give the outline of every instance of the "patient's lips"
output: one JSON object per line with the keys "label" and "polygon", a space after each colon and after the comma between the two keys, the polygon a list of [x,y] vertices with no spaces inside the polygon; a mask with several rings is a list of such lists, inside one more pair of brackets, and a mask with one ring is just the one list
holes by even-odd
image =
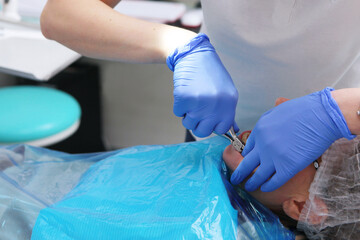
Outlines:
{"label": "patient's lips", "polygon": [[[223,155],[223,159],[228,167],[229,167],[231,171],[234,171],[243,159],[243,157],[231,144],[225,148]],[[242,141],[242,142],[246,144],[247,138],[248,138],[251,131],[245,131],[239,135],[239,137]]]}
{"label": "patient's lips", "polygon": [[237,151],[235,149],[232,145],[228,145],[224,151],[223,155],[223,159],[228,167],[233,171],[235,170],[242,160],[243,158],[241,154]]}

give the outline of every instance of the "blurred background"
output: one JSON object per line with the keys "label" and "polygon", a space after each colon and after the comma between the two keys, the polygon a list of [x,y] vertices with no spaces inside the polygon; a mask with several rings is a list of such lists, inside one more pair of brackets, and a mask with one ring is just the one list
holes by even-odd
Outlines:
{"label": "blurred background", "polygon": [[[38,85],[56,88],[69,93],[77,99],[82,109],[81,127],[72,136],[65,140],[48,147],[67,152],[92,152],[109,150],[138,145],[174,144],[183,142],[185,137],[185,130],[181,124],[181,120],[173,115],[172,110],[173,99],[172,94],[173,87],[172,80],[172,73],[165,64],[132,64],[99,60],[81,57],[45,81],[32,79],[7,71],[1,71],[1,52],[0,53],[0,87],[15,85]],[[172,16],[177,19],[161,19],[160,21],[172,25],[187,28],[195,32],[199,31],[201,23],[197,17],[194,21],[194,25],[182,22],[181,18],[188,13],[200,7],[199,1],[193,0],[185,0],[183,1],[146,1],[148,2],[159,3],[164,2],[173,3],[176,10]],[[23,0],[18,3],[22,19],[21,22],[31,25],[34,29],[39,24],[38,17],[46,1],[42,0]],[[164,17],[161,12],[156,15]],[[128,0],[124,2],[136,2]],[[2,40],[0,35],[0,46]]]}

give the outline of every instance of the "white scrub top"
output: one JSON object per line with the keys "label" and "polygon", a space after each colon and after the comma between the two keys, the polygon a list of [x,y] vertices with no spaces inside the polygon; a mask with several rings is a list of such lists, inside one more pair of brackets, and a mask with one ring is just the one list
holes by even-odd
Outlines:
{"label": "white scrub top", "polygon": [[239,92],[236,120],[241,130],[252,129],[259,118],[264,112],[273,107],[277,97],[296,98],[322,89],[328,86],[336,88],[355,87],[360,87],[360,0],[318,0],[314,1],[302,0],[203,0],[204,23],[202,31],[207,34],[231,76]]}

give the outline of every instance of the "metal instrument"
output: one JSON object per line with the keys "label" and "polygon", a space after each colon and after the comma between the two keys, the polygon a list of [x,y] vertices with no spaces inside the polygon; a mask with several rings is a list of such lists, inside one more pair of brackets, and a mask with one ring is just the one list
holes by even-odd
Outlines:
{"label": "metal instrument", "polygon": [[245,146],[243,142],[238,138],[235,132],[233,127],[226,133],[222,135],[229,139],[231,143],[235,149],[236,150],[241,153],[242,153],[243,150]]}

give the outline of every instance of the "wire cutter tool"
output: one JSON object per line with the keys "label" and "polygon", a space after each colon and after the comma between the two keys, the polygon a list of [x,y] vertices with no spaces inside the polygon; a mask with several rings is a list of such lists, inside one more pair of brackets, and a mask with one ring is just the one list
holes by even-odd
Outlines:
{"label": "wire cutter tool", "polygon": [[243,142],[238,138],[235,132],[233,127],[226,133],[222,135],[229,139],[232,145],[238,152],[242,153],[243,150],[245,146]]}

